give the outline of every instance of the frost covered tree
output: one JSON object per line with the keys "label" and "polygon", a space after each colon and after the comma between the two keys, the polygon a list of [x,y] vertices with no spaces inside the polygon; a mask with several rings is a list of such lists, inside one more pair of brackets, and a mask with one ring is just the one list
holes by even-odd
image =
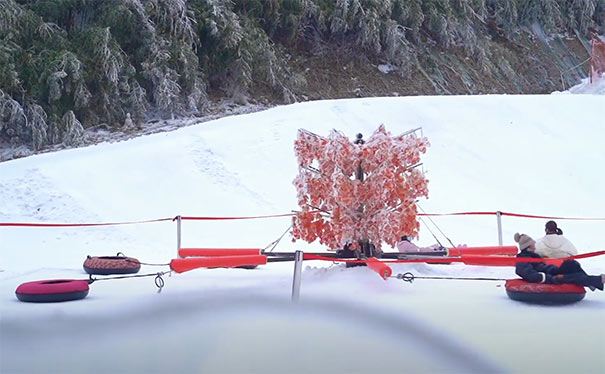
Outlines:
{"label": "frost covered tree", "polygon": [[134,123],[143,123],[149,118],[202,114],[208,107],[211,98],[231,98],[242,104],[269,94],[272,101],[293,102],[306,93],[305,70],[294,57],[331,55],[336,50],[367,63],[390,63],[403,77],[410,77],[421,67],[430,73],[449,62],[442,61],[461,52],[480,68],[479,75],[502,70],[515,74],[505,59],[495,60],[492,53],[502,41],[523,44],[524,35],[533,31],[532,26],[541,26],[549,36],[558,35],[587,37],[605,32],[605,0],[234,0],[43,0],[0,0],[0,140],[29,145],[37,150],[64,141],[62,119],[70,110],[84,129],[101,124],[120,130],[129,112]]}
{"label": "frost covered tree", "polygon": [[79,145],[82,141],[84,136],[84,130],[81,124],[77,119],[72,111],[68,111],[62,118],[60,124],[63,133],[62,142],[69,146]]}
{"label": "frost covered tree", "polygon": [[326,138],[299,129],[294,148],[299,165],[299,173],[293,182],[297,190],[298,201],[301,211],[293,218],[293,238],[312,242],[316,240],[334,250],[350,245],[350,249],[358,249],[364,243],[373,244],[380,251],[382,241],[394,247],[401,235],[414,235],[419,227],[416,218],[417,212],[415,202],[418,197],[428,196],[427,181],[421,171],[416,168],[429,143],[426,138],[420,138],[413,133],[392,137],[382,124],[366,142],[352,142],[341,133],[335,130]]}

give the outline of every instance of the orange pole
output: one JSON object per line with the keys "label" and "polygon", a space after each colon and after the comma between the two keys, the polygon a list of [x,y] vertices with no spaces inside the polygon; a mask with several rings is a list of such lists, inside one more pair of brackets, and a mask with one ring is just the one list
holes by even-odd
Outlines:
{"label": "orange pole", "polygon": [[[491,266],[516,266],[517,262],[523,262],[522,260],[516,257],[502,256],[469,255],[462,255],[461,259],[464,264],[468,265]],[[537,261],[530,261],[533,262],[542,262],[554,265],[559,266],[563,263],[563,259],[554,259],[544,258]]]}
{"label": "orange pole", "polygon": [[385,280],[392,275],[392,270],[388,265],[373,257],[370,257],[365,261],[368,267],[378,273]]}
{"label": "orange pole", "polygon": [[204,256],[231,256],[254,255],[259,255],[261,251],[260,249],[234,248],[180,248],[177,254],[181,257]]}
{"label": "orange pole", "polygon": [[267,257],[263,255],[247,255],[243,256],[224,256],[208,257],[186,258],[179,258],[171,260],[170,264],[170,268],[177,273],[181,273],[198,268],[212,268],[227,267],[250,266],[263,265],[267,263]]}
{"label": "orange pole", "polygon": [[449,256],[479,255],[496,255],[515,256],[518,252],[517,246],[486,246],[484,247],[474,247],[448,248]]}
{"label": "orange pole", "polygon": [[462,255],[462,259],[463,263],[467,265],[490,266],[516,266],[515,257],[490,256],[480,255]]}

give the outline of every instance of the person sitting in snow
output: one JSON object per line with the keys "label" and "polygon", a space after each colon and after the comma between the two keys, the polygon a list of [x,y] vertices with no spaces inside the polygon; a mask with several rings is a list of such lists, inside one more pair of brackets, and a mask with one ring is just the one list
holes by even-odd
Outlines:
{"label": "person sitting in snow", "polygon": [[401,241],[399,241],[396,245],[397,248],[400,253],[408,253],[419,252],[422,250],[417,246],[411,242],[411,238],[409,236],[405,235],[401,237]]}
{"label": "person sitting in snow", "polygon": [[[542,262],[517,262],[515,273],[528,282],[537,283],[560,284],[569,283],[587,287],[593,291],[596,289],[604,290],[605,274],[598,276],[589,275],[583,270],[578,262],[574,260],[567,260],[562,263],[560,267]],[[518,243],[520,251],[517,256],[519,258],[544,258],[536,252],[536,243],[529,235],[516,233],[513,240]]]}
{"label": "person sitting in snow", "polygon": [[[344,248],[336,252],[339,258],[350,258],[365,259],[371,257],[381,258],[383,253],[381,249],[376,248],[376,246],[372,243],[367,240],[358,240],[358,249],[353,250],[350,243],[345,244]],[[355,263],[347,262],[346,267],[366,266],[366,263]]]}
{"label": "person sitting in snow", "polygon": [[546,235],[538,240],[535,245],[535,252],[542,257],[555,258],[563,258],[575,255],[578,253],[575,247],[567,238],[563,236],[563,232],[557,225],[555,221],[548,221],[545,226]]}
{"label": "person sitting in snow", "polygon": [[400,253],[428,252],[443,251],[447,251],[447,249],[438,243],[427,247],[419,247],[411,242],[411,236],[407,235],[402,235],[401,240],[395,245]]}

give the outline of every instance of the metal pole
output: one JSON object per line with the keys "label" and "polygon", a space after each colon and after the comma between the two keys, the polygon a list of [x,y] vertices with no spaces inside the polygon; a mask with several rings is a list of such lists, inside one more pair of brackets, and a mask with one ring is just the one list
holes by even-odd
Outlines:
{"label": "metal pole", "polygon": [[179,253],[179,251],[181,247],[181,217],[179,214],[176,218],[177,222],[177,258],[180,258]]}
{"label": "metal pole", "polygon": [[300,293],[301,279],[301,275],[303,260],[303,251],[296,250],[295,254],[294,269],[293,281],[292,292],[292,302],[299,302]]}
{"label": "metal pole", "polygon": [[503,246],[502,231],[502,222],[501,218],[502,216],[502,212],[498,211],[496,213],[497,218],[498,234],[498,240],[499,246]]}

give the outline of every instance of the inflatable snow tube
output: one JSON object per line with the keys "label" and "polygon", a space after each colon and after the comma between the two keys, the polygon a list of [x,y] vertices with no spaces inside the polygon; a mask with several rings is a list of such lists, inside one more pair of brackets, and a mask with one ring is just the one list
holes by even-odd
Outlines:
{"label": "inflatable snow tube", "polygon": [[137,259],[123,256],[112,256],[94,257],[88,256],[83,265],[84,270],[89,274],[101,275],[122,274],[128,274],[137,273],[140,269],[140,263]]}
{"label": "inflatable snow tube", "polygon": [[60,279],[56,280],[48,280],[36,281],[24,283],[18,286],[15,292],[16,296],[20,301],[25,302],[47,303],[54,302],[59,302],[83,299],[87,296],[89,289],[88,281],[84,280],[79,280]]}
{"label": "inflatable snow tube", "polygon": [[507,280],[505,286],[508,297],[513,300],[530,303],[543,304],[567,304],[577,302],[581,300],[585,297],[586,291],[582,286],[571,284],[556,284],[534,283],[527,282],[521,279]]}

